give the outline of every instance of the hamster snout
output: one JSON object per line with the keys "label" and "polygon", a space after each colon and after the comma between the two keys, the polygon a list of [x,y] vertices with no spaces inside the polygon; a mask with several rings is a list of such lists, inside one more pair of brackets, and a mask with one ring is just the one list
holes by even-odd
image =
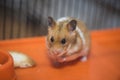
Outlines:
{"label": "hamster snout", "polygon": [[56,49],[54,50],[53,50],[55,54],[59,54],[63,52],[62,51],[61,49]]}
{"label": "hamster snout", "polygon": [[54,55],[58,55],[66,51],[62,49],[58,49],[54,48],[56,49],[51,49],[50,52]]}

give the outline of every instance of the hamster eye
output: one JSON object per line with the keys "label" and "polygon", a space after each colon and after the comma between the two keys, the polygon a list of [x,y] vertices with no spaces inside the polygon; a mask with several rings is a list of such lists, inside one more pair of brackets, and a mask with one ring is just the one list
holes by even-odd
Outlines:
{"label": "hamster eye", "polygon": [[65,38],[61,40],[61,43],[64,44],[66,43],[66,39]]}
{"label": "hamster eye", "polygon": [[53,35],[50,40],[51,42],[55,42],[54,41]]}

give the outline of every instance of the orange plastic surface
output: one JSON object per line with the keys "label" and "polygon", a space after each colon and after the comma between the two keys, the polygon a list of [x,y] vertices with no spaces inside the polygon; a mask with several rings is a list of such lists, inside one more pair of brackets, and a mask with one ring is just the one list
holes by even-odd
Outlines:
{"label": "orange plastic surface", "polygon": [[33,58],[33,59],[36,63],[36,67],[25,69],[15,69],[17,77],[17,80],[120,80],[120,29],[112,29],[110,30],[92,31],[91,33],[92,43],[91,50],[89,58],[87,62],[78,62],[74,64],[68,65],[60,68],[56,68],[52,66],[50,61],[48,57],[47,56],[47,51],[45,41],[45,37],[41,37],[31,38],[20,39],[10,40],[0,41],[0,49],[7,50],[7,51],[11,50],[18,51],[28,54],[29,56]]}

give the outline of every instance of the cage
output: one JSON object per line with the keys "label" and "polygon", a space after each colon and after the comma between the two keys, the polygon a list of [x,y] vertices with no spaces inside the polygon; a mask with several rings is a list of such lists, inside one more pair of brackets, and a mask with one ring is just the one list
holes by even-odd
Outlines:
{"label": "cage", "polygon": [[[26,69],[15,69],[16,75],[15,75],[17,79],[15,80],[120,80],[120,70],[119,72],[120,66],[120,35],[119,37],[120,31],[120,0],[0,0],[0,49],[4,51],[14,51],[21,52],[28,55],[36,62],[36,66],[32,68]],[[86,25],[90,32],[91,38],[91,44],[90,55],[88,55],[88,59],[87,62],[77,62],[70,64],[67,66],[57,68],[53,67],[50,63],[50,61],[46,55],[48,52],[45,41],[48,28],[47,26],[47,22],[48,16],[52,17],[56,20],[62,17],[73,17],[82,20]],[[7,76],[1,72],[0,73],[5,76]],[[1,66],[2,66],[0,63],[0,69],[2,69]],[[0,75],[0,79],[1,77],[3,75]],[[8,73],[10,73],[9,70]],[[0,55],[1,57],[1,52]]]}
{"label": "cage", "polygon": [[120,1],[118,0],[96,0],[0,0],[0,39],[11,39],[16,38],[29,37],[46,35],[47,31],[46,20],[48,16],[51,16],[56,19],[67,16],[74,17],[79,19],[85,22],[85,23],[90,30],[95,30],[112,28],[116,28],[120,26]]}

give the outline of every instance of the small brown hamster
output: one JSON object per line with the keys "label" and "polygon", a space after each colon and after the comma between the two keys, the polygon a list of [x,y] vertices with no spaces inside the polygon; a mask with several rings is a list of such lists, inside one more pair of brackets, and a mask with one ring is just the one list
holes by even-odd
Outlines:
{"label": "small brown hamster", "polygon": [[48,33],[47,38],[46,42],[47,40],[47,45],[49,52],[48,54],[49,56],[52,60],[60,63],[72,61],[78,59],[80,57],[82,57],[81,61],[85,61],[87,60],[87,56],[89,52],[90,48],[90,37],[89,32],[86,27],[84,23],[81,21],[77,19],[69,17],[65,17],[61,18],[56,21],[51,17],[48,17]]}

